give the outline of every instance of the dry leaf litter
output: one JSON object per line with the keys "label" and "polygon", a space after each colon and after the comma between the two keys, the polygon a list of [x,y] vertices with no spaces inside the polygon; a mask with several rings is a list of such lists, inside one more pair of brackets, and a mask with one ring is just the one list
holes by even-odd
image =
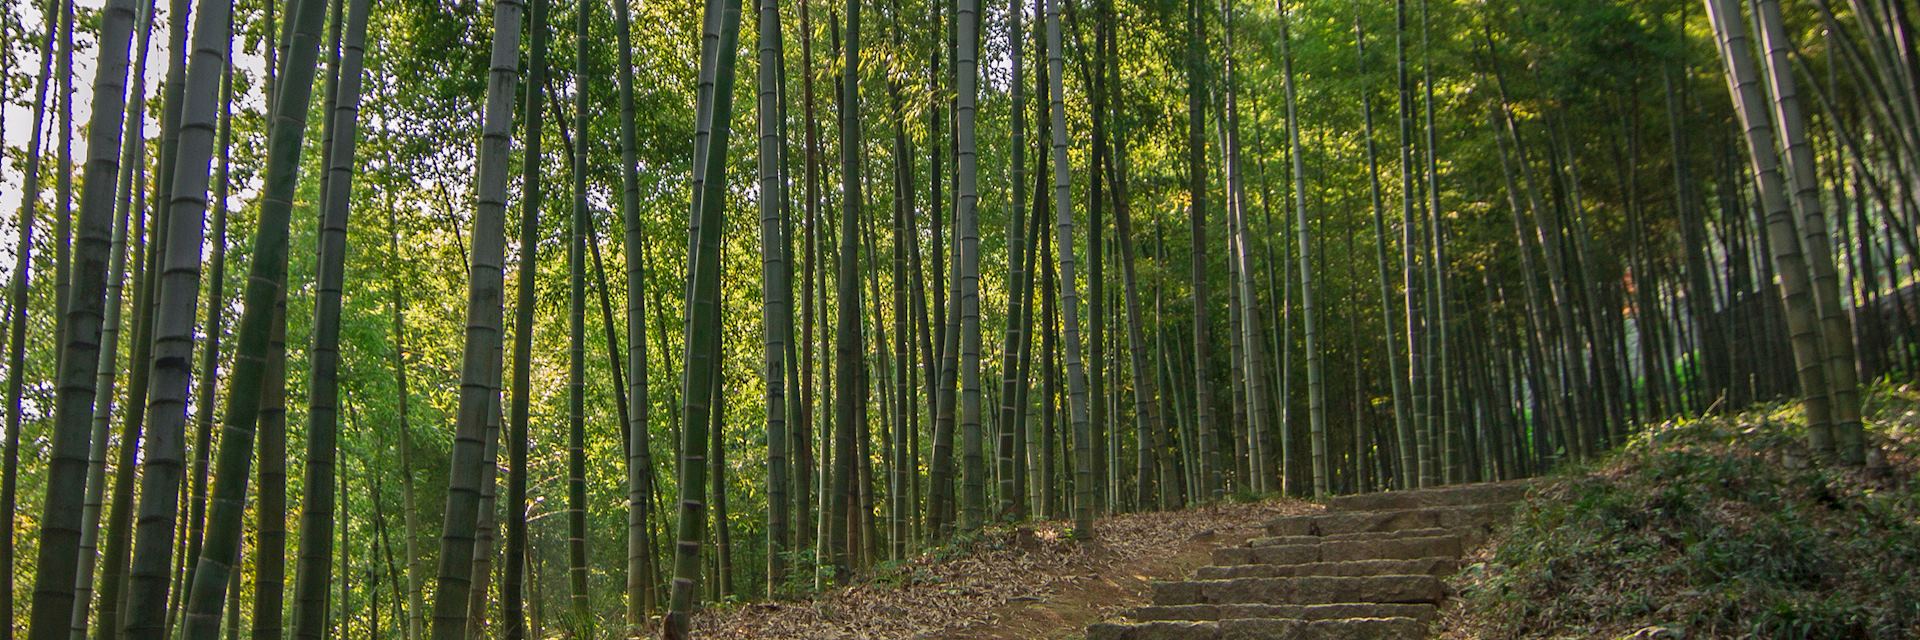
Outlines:
{"label": "dry leaf litter", "polygon": [[[1090,543],[1071,540],[1068,522],[1040,522],[1022,528],[992,527],[959,548],[924,554],[908,562],[886,568],[854,585],[821,593],[809,599],[752,603],[703,611],[694,620],[695,637],[726,640],[823,639],[871,640],[937,637],[972,625],[993,624],[994,611],[1010,602],[1045,602],[1052,596],[1108,572],[1133,570],[1196,540],[1238,540],[1254,534],[1272,517],[1310,512],[1322,508],[1310,503],[1283,499],[1231,504],[1173,512],[1116,515],[1096,521],[1097,540]],[[1115,602],[1106,606],[1117,610],[1126,603]]]}

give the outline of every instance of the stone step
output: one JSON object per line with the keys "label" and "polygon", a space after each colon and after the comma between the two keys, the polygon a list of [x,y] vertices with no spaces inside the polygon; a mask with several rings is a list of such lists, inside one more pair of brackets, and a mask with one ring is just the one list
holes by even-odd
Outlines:
{"label": "stone step", "polygon": [[1328,509],[1352,511],[1404,509],[1445,506],[1456,506],[1514,502],[1520,500],[1534,484],[1531,479],[1505,482],[1467,484],[1425,489],[1383,492],[1343,496],[1330,499],[1327,503]]}
{"label": "stone step", "polygon": [[1377,531],[1324,535],[1292,535],[1257,537],[1249,540],[1246,546],[1277,546],[1342,542],[1387,540],[1402,538],[1434,537],[1453,534],[1454,531],[1437,527],[1429,528],[1388,531]]}
{"label": "stone step", "polygon": [[1435,557],[1461,557],[1466,547],[1461,536],[1453,535],[1367,540],[1355,540],[1282,545],[1227,547],[1215,549],[1212,554],[1213,565],[1274,564],[1298,564],[1379,559],[1415,559]]}
{"label": "stone step", "polygon": [[1436,603],[1444,596],[1445,586],[1439,578],[1429,575],[1403,575],[1399,576],[1312,576],[1269,578],[1243,578],[1153,583],[1152,604],[1164,606],[1194,604],[1293,604],[1298,605],[1352,603]]}
{"label": "stone step", "polygon": [[1266,524],[1267,533],[1272,536],[1330,536],[1440,528],[1456,530],[1476,529],[1507,521],[1515,506],[1510,502],[1497,502],[1489,504],[1364,511],[1341,511],[1277,518]]}
{"label": "stone step", "polygon": [[1126,624],[1107,623],[1092,625],[1088,630],[1087,640],[1396,640],[1424,638],[1427,634],[1427,624],[1414,618],[1358,618],[1338,620],[1307,620],[1267,618],[1226,620],[1211,622],[1176,622],[1162,621]]}
{"label": "stone step", "polygon": [[1318,514],[1277,518],[1266,524],[1268,536],[1253,539],[1244,545],[1213,550],[1214,566],[1199,568],[1194,580],[1153,583],[1151,604],[1126,613],[1132,623],[1106,623],[1089,626],[1087,640],[1390,640],[1426,638],[1447,590],[1442,578],[1459,570],[1463,553],[1511,516],[1516,504],[1533,485],[1529,480],[1340,497],[1329,501],[1327,510]]}
{"label": "stone step", "polygon": [[1261,618],[1280,618],[1306,620],[1326,620],[1356,618],[1381,618],[1404,617],[1428,622],[1437,616],[1437,607],[1431,604],[1359,603],[1340,603],[1312,605],[1225,604],[1204,604],[1161,606],[1144,606],[1126,612],[1125,617],[1139,622],[1160,621],[1210,621]]}
{"label": "stone step", "polygon": [[1372,559],[1337,562],[1319,562],[1300,564],[1252,564],[1200,567],[1194,577],[1202,579],[1261,578],[1315,576],[1431,575],[1439,577],[1449,576],[1458,571],[1462,561],[1455,558],[1433,557],[1429,558],[1393,560]]}

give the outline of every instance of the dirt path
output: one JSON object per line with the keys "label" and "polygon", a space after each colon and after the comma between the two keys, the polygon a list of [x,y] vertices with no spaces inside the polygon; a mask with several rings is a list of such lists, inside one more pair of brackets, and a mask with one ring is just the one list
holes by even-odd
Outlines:
{"label": "dirt path", "polygon": [[1207,563],[1210,551],[1217,546],[1240,543],[1258,533],[1262,524],[1275,516],[1302,514],[1321,509],[1317,505],[1291,500],[1269,500],[1166,513],[1120,515],[1099,520],[1097,542],[1085,543],[1067,539],[1066,522],[1035,523],[1024,529],[993,528],[955,549],[938,550],[879,572],[863,583],[803,600],[751,604],[699,614],[694,622],[697,637],[719,639],[877,639],[948,638],[979,640],[1080,637],[1087,624],[1107,618],[1120,609],[1143,603],[1151,580],[1178,578]]}
{"label": "dirt path", "polygon": [[1181,579],[1209,563],[1211,552],[1216,547],[1241,544],[1254,535],[1255,529],[1239,528],[1226,533],[1204,532],[1180,543],[1176,551],[1137,562],[1116,562],[1105,571],[1088,574],[1058,586],[1048,595],[1011,600],[988,613],[988,621],[971,624],[963,628],[930,636],[958,640],[1020,640],[1082,637],[1088,625],[1110,618],[1119,611],[1148,603],[1152,581]]}

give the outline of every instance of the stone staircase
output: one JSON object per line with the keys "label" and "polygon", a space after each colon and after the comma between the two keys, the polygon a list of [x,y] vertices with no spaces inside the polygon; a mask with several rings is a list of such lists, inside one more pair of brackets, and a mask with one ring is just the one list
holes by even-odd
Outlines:
{"label": "stone staircase", "polygon": [[1267,536],[1250,540],[1244,545],[1213,550],[1213,566],[1201,567],[1191,580],[1154,583],[1151,604],[1124,613],[1131,622],[1095,624],[1088,629],[1087,640],[1340,640],[1425,638],[1447,590],[1443,580],[1459,569],[1463,555],[1481,543],[1495,526],[1504,523],[1531,484],[1527,480],[1337,497],[1329,501],[1327,510],[1313,515],[1281,517],[1266,524]]}

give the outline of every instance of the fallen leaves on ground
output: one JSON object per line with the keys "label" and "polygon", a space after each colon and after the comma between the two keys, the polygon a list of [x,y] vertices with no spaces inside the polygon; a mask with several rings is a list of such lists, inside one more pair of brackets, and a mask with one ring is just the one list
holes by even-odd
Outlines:
{"label": "fallen leaves on ground", "polygon": [[906,562],[884,566],[862,582],[802,600],[762,602],[700,612],[693,623],[696,637],[719,639],[888,639],[932,637],[973,624],[990,623],[994,609],[1013,601],[1040,601],[1079,582],[1111,572],[1125,572],[1196,539],[1245,537],[1273,517],[1316,511],[1322,507],[1294,500],[1274,499],[1170,512],[1117,515],[1096,521],[1097,540],[1083,542],[1070,539],[1070,522],[1039,522],[1018,528],[997,525],[950,548],[930,551]]}

